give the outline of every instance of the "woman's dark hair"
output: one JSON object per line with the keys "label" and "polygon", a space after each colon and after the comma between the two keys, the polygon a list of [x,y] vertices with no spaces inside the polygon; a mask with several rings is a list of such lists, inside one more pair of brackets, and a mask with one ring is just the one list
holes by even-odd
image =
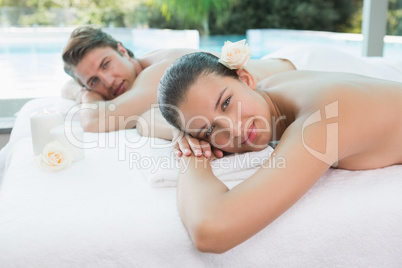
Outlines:
{"label": "woman's dark hair", "polygon": [[160,81],[158,89],[158,104],[164,118],[172,125],[178,129],[181,129],[180,119],[180,114],[178,111],[179,104],[186,98],[186,94],[189,89],[197,80],[201,75],[214,74],[227,77],[239,78],[237,72],[228,68],[219,62],[217,57],[209,53],[203,52],[198,52],[185,55],[173,62],[168,68]]}

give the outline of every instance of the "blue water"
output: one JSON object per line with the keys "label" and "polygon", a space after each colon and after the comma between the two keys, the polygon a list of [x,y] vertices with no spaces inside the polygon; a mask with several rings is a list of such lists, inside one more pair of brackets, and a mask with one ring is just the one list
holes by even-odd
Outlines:
{"label": "blue water", "polygon": [[[25,41],[20,39],[15,42],[4,40],[0,40],[0,71],[2,83],[0,90],[0,99],[17,98],[30,98],[50,96],[59,96],[62,85],[71,78],[63,72],[63,63],[61,58],[61,54],[66,42],[67,34],[66,38],[28,39],[31,41]],[[349,36],[345,37],[339,34],[319,32],[309,32],[278,30],[251,30],[247,32],[247,36],[243,35],[200,37],[199,42],[199,49],[216,52],[220,52],[221,48],[225,41],[230,41],[234,42],[247,38],[252,54],[252,58],[259,58],[269,53],[288,45],[312,43],[330,45],[356,56],[361,55],[361,41],[355,36]],[[384,50],[384,57],[402,60],[402,41],[394,43],[386,43]],[[122,37],[118,38],[125,46],[133,51],[138,56],[150,50],[150,47],[139,47],[134,45],[133,39],[130,35],[126,38]],[[164,43],[162,39],[161,46],[163,47]]]}
{"label": "blue water", "polygon": [[[32,42],[0,43],[0,73],[3,86],[0,89],[0,99],[21,98],[33,98],[49,96],[59,96],[62,85],[67,82],[70,78],[63,70],[63,64],[61,55],[66,42],[38,42]],[[245,38],[244,34],[243,36],[220,36],[205,38],[200,38],[200,49],[205,50],[219,52],[225,40],[234,42]],[[135,47],[131,38],[120,39],[126,48],[131,49],[137,57],[149,51],[148,47]]]}
{"label": "blue water", "polygon": [[[14,43],[0,43],[0,55],[7,54],[56,54],[60,55],[63,50],[65,43],[64,42],[56,43],[58,42],[49,43],[33,42],[25,43],[18,42]],[[205,50],[219,52],[225,41],[235,42],[246,38],[246,35],[227,35],[221,36],[200,37],[200,49]],[[135,52],[135,54],[140,55],[145,53],[150,50],[146,47],[136,47],[131,37],[125,39],[119,39],[125,46]]]}

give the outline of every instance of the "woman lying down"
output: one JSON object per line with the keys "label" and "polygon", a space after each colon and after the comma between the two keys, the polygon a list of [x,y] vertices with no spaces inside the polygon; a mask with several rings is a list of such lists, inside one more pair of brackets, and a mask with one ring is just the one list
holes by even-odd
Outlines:
{"label": "woman lying down", "polygon": [[[161,81],[158,92],[158,101],[163,115],[170,124],[189,135],[177,144],[179,151],[189,150],[189,141],[201,140],[192,149],[207,142],[216,148],[230,153],[262,150],[272,141],[280,141],[268,161],[252,176],[230,190],[212,172],[209,157],[189,155],[190,163],[180,174],[178,189],[178,206],[181,217],[197,249],[206,252],[225,252],[251,237],[275,220],[307,192],[330,167],[354,170],[374,169],[402,163],[402,84],[351,74],[302,71],[289,71],[272,76],[257,85],[253,76],[242,66],[231,70],[211,54],[200,52],[187,55],[177,60],[169,67]],[[209,151],[203,155],[214,154]],[[279,167],[273,163],[282,163]]]}

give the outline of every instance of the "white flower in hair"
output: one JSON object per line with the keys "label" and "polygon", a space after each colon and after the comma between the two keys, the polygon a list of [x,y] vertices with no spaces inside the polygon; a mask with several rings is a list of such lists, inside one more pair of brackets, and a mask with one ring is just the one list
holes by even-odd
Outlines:
{"label": "white flower in hair", "polygon": [[251,55],[250,49],[246,43],[246,39],[233,43],[227,40],[222,48],[221,56],[219,60],[219,62],[227,67],[227,68],[232,69],[244,69],[249,60]]}

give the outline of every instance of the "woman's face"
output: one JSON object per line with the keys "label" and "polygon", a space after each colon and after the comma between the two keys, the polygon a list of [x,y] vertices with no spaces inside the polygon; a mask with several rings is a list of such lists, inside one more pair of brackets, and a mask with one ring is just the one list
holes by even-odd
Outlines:
{"label": "woman's face", "polygon": [[224,77],[214,74],[202,75],[197,80],[190,88],[184,101],[178,107],[182,114],[182,118],[181,125],[183,130],[195,137],[208,141],[211,145],[224,151],[232,153],[236,152],[257,151],[266,148],[271,137],[270,111],[267,103],[262,93],[255,90],[255,85],[253,77],[247,72],[243,70],[238,72],[241,80],[230,77]]}

